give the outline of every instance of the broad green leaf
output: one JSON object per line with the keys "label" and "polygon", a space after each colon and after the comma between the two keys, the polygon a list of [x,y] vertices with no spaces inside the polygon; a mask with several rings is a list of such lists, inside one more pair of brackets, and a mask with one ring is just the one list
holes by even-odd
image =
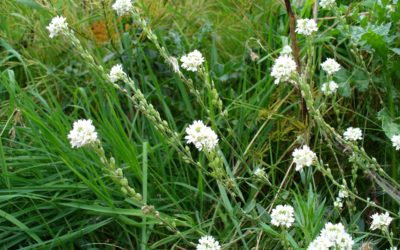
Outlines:
{"label": "broad green leaf", "polygon": [[393,120],[393,119],[388,113],[386,109],[385,108],[378,112],[378,118],[382,123],[382,128],[385,133],[387,137],[391,138],[393,136],[397,134],[400,134],[400,125],[395,123]]}

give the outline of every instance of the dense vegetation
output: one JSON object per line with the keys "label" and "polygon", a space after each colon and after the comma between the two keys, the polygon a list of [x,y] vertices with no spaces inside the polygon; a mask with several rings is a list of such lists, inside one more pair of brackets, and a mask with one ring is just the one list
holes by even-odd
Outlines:
{"label": "dense vegetation", "polygon": [[[7,0],[0,3],[0,249],[196,249],[201,236],[210,235],[225,249],[307,249],[329,222],[343,225],[347,236],[351,236],[353,249],[393,249],[400,244],[400,151],[400,87],[400,3],[395,0],[336,1],[333,6],[324,6],[327,1],[302,0],[288,1],[264,0],[187,0],[183,1],[137,0],[132,9],[121,15],[113,9],[114,0]],[[82,146],[71,141],[77,136],[71,134],[75,120],[92,119],[98,138]],[[218,135],[218,145],[187,143],[188,129],[197,119],[208,126],[204,137]],[[277,227],[274,210],[279,204],[293,207],[294,221]],[[317,21],[318,30],[307,36],[293,26],[296,19],[310,18]],[[285,55],[288,68],[292,61],[296,63],[288,78],[277,81],[273,69]],[[190,71],[182,64],[181,58],[197,49],[206,60]],[[63,16],[69,27],[59,30],[51,39],[52,29],[49,25],[55,16]],[[377,222],[372,215],[385,213],[393,219],[388,226],[374,227]],[[302,156],[304,146],[309,146],[312,163],[300,165],[295,152]],[[331,73],[320,65],[332,57],[341,67]],[[329,93],[321,86],[332,79],[339,88]],[[363,136],[352,139],[355,133],[344,134],[349,127],[360,128]],[[124,72],[114,75],[109,70],[120,63]]]}

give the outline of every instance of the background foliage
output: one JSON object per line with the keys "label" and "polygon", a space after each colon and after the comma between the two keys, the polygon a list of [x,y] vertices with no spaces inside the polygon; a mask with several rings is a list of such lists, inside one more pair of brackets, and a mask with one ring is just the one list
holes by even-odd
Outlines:
{"label": "background foliage", "polygon": [[[225,162],[237,179],[245,198],[223,199],[211,177],[183,162],[158,131],[133,106],[124,96],[102,81],[97,72],[91,71],[68,43],[61,39],[49,39],[45,27],[56,13],[64,15],[87,50],[107,69],[117,63],[122,63],[127,73],[138,82],[143,93],[175,130],[182,134],[186,125],[197,119],[207,120],[208,114],[198,106],[182,82],[163,61],[152,43],[148,41],[131,17],[116,18],[109,0],[36,0],[0,1],[0,168],[0,244],[1,248],[46,249],[139,249],[180,249],[193,247],[187,242],[195,242],[203,234],[212,234],[229,249],[280,249],[279,230],[270,227],[267,209],[274,204],[292,204],[296,211],[296,221],[301,226],[289,231],[290,243],[294,249],[306,248],[327,221],[342,221],[356,240],[358,246],[369,244],[384,250],[388,246],[382,235],[368,232],[371,214],[377,212],[364,203],[349,199],[344,210],[339,211],[332,206],[338,190],[319,172],[309,167],[302,175],[290,170],[287,180],[282,182],[291,162],[291,153],[301,141],[310,140],[310,146],[330,167],[335,177],[346,179],[355,193],[399,214],[399,199],[392,199],[386,192],[399,196],[399,190],[384,190],[351,164],[341,148],[325,143],[318,127],[301,119],[300,100],[291,86],[283,84],[276,86],[270,76],[271,64],[282,46],[288,44],[288,19],[282,2],[269,0],[236,1],[222,0],[153,1],[145,0],[137,2],[160,41],[173,55],[178,57],[197,48],[205,55],[208,68],[226,108],[227,120],[217,113],[218,133]],[[400,181],[399,156],[390,143],[390,137],[399,132],[400,52],[400,10],[398,1],[368,1],[338,1],[338,19],[333,12],[322,10],[318,13],[320,30],[315,42],[315,65],[329,57],[335,57],[343,67],[335,79],[340,85],[339,94],[335,99],[323,98],[319,92],[324,76],[316,66],[313,92],[324,117],[339,133],[349,126],[360,127],[366,135],[362,144],[395,180]],[[150,219],[146,219],[137,207],[124,197],[100,169],[101,163],[89,150],[72,150],[66,137],[73,121],[82,118],[92,118],[107,152],[115,157],[133,187],[146,194],[146,200],[162,213],[173,218],[180,232],[172,232]],[[292,1],[298,17],[313,17],[313,1]],[[266,169],[268,180],[253,179],[253,172],[258,166]],[[394,220],[392,227],[398,243],[399,221]],[[187,73],[201,90],[202,83],[196,75]],[[199,154],[200,161],[204,163],[204,156]],[[305,41],[300,38],[301,49]]]}

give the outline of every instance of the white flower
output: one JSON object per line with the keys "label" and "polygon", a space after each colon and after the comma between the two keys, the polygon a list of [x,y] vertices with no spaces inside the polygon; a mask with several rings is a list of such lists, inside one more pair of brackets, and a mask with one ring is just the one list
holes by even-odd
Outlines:
{"label": "white flower", "polygon": [[254,171],[254,175],[259,178],[264,178],[266,174],[265,171],[265,169],[263,168],[258,168]]}
{"label": "white flower", "polygon": [[129,13],[130,12],[132,8],[132,4],[131,0],[116,0],[114,4],[113,3],[112,8],[116,11],[118,16],[122,16]]}
{"label": "white flower", "polygon": [[336,5],[336,1],[334,0],[321,0],[320,2],[320,6],[325,9],[329,9],[334,7]]}
{"label": "white flower", "polygon": [[220,243],[211,236],[204,236],[200,238],[199,242],[196,247],[196,250],[220,250],[221,248]]}
{"label": "white flower", "polygon": [[400,135],[396,135],[392,136],[391,140],[393,147],[395,147],[396,150],[400,150]]}
{"label": "white flower", "polygon": [[108,76],[110,80],[110,81],[114,83],[120,80],[123,80],[127,76],[125,72],[124,73],[123,68],[121,64],[118,64],[112,67]]}
{"label": "white flower", "polygon": [[186,128],[186,133],[185,140],[186,138],[188,144],[193,143],[198,150],[202,151],[204,150],[209,152],[211,151],[217,146],[218,142],[218,137],[216,133],[209,127],[205,126],[203,122],[201,121],[194,121],[190,126]]}
{"label": "white flower", "polygon": [[349,195],[347,190],[343,189],[342,188],[339,192],[338,197],[343,198],[347,198],[348,196]]}
{"label": "white flower", "polygon": [[396,7],[395,9],[395,5],[389,4],[390,5],[386,5],[386,10],[387,10],[389,14],[395,11]]}
{"label": "white flower", "polygon": [[318,28],[316,22],[312,19],[301,19],[297,20],[296,32],[299,34],[306,35],[304,36],[309,36],[311,35],[318,30]]}
{"label": "white flower", "polygon": [[376,213],[371,216],[371,217],[373,220],[371,224],[371,230],[373,230],[378,229],[383,230],[387,229],[393,219],[390,217],[388,212],[380,214]]}
{"label": "white flower", "polygon": [[202,64],[205,61],[203,56],[202,55],[198,50],[194,50],[188,54],[181,57],[180,61],[182,62],[182,68],[187,69],[185,70],[196,72],[198,69]]}
{"label": "white flower", "polygon": [[292,51],[291,47],[289,45],[285,45],[282,49],[280,53],[282,55],[291,55]]}
{"label": "white flower", "polygon": [[74,148],[78,148],[94,143],[98,142],[97,133],[95,130],[95,128],[92,124],[92,120],[88,119],[89,120],[80,119],[82,120],[78,120],[73,123],[73,129],[69,132],[68,137],[70,141],[71,146]]}
{"label": "white flower", "polygon": [[362,140],[362,132],[360,128],[356,128],[350,127],[348,128],[347,128],[343,135],[345,140],[352,141]]}
{"label": "white flower", "polygon": [[297,66],[295,62],[291,56],[286,54],[280,56],[276,59],[271,72],[271,76],[275,78],[275,82],[273,83],[277,84],[282,81],[288,81],[291,77],[296,71]]}
{"label": "white flower", "polygon": [[336,238],[340,235],[346,232],[342,223],[334,224],[328,222],[322,230],[321,233],[321,235],[325,237],[330,240],[330,241],[335,242]]}
{"label": "white flower", "polygon": [[351,250],[354,243],[351,236],[345,231],[344,226],[340,223],[336,224],[326,223],[320,234],[309,246],[306,250],[329,250],[330,248],[344,250]]}
{"label": "white flower", "polygon": [[343,208],[343,202],[341,198],[337,197],[334,203],[334,207],[341,208],[339,209]]}
{"label": "white flower", "polygon": [[339,63],[337,63],[337,61],[331,58],[327,58],[321,65],[322,69],[328,74],[331,75],[335,73],[340,70],[341,67]]}
{"label": "white flower", "polygon": [[307,249],[308,250],[329,250],[329,248],[333,246],[333,244],[330,240],[325,237],[321,236],[319,236],[311,243]]}
{"label": "white flower", "polygon": [[176,57],[171,57],[173,56],[169,57],[169,63],[170,63],[172,67],[174,72],[176,73],[180,71],[180,69],[178,61]]}
{"label": "white flower", "polygon": [[68,23],[66,22],[66,18],[65,18],[61,16],[57,16],[53,18],[50,23],[46,28],[47,28],[50,34],[49,37],[52,38],[60,34],[68,31]]}
{"label": "white flower", "polygon": [[336,239],[335,243],[337,248],[343,250],[352,250],[352,247],[354,243],[351,236],[348,233],[344,232],[340,234],[339,234]]}
{"label": "white flower", "polygon": [[321,90],[324,94],[328,96],[332,94],[336,93],[337,90],[339,86],[333,81],[329,81],[331,82],[324,83],[321,88]]}
{"label": "white flower", "polygon": [[258,54],[252,51],[250,51],[250,59],[253,61],[257,61],[260,57]]}
{"label": "white flower", "polygon": [[304,166],[308,167],[311,166],[316,158],[316,154],[306,145],[305,144],[302,148],[298,148],[294,150],[292,154],[293,160],[293,161],[296,165],[296,171],[298,171],[302,170]]}
{"label": "white flower", "polygon": [[291,227],[291,226],[294,222],[294,210],[292,206],[288,205],[279,205],[274,209],[272,210],[271,217],[271,224],[272,224],[276,226],[283,226],[287,228]]}

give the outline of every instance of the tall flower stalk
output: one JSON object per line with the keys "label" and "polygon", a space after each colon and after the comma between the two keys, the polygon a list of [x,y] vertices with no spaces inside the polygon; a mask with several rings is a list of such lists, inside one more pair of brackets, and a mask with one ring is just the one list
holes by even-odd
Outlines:
{"label": "tall flower stalk", "polygon": [[161,45],[156,35],[151,28],[147,21],[139,14],[141,10],[137,7],[133,7],[130,12],[134,19],[138,21],[138,23],[142,29],[147,38],[153,43],[160,54],[168,65],[170,65],[174,72],[185,84],[189,90],[190,93],[195,96],[196,100],[203,108],[207,108],[201,97],[200,92],[196,88],[193,83],[192,79],[188,79],[183,73],[180,69],[176,58],[170,55],[169,51],[165,47]]}
{"label": "tall flower stalk", "polygon": [[[93,57],[82,45],[79,39],[75,35],[73,31],[69,29],[65,19],[61,20],[66,23],[58,30],[54,36],[60,35],[66,38],[76,49],[91,69],[99,74],[102,79],[110,84],[130,99],[134,105],[152,124],[164,137],[172,147],[176,149],[178,153],[184,161],[204,170],[201,164],[193,159],[190,149],[182,144],[181,140],[177,132],[176,132],[171,128],[166,120],[162,119],[160,113],[156,110],[152,104],[148,103],[144,95],[133,80],[127,74],[123,72],[121,65],[117,65],[112,68],[109,74],[107,74],[102,66],[96,63],[95,59]],[[206,154],[209,164],[212,169],[212,175],[225,187],[230,191],[232,188],[232,181],[220,181],[223,179],[228,179],[225,171],[223,168],[223,163],[221,158],[215,149],[215,151],[211,151]],[[131,96],[127,90],[122,87],[118,84],[118,80],[124,82],[131,88],[133,94]]]}

